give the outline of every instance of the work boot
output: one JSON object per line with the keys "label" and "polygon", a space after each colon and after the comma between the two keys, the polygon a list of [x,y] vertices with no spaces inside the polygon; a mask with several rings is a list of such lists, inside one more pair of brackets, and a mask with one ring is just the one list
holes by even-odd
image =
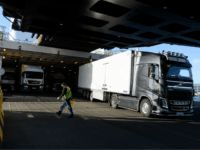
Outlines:
{"label": "work boot", "polygon": [[59,111],[55,113],[59,116],[61,115],[61,111]]}

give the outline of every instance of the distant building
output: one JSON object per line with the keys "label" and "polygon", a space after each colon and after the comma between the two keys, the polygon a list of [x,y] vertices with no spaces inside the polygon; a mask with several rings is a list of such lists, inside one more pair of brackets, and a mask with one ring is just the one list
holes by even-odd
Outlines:
{"label": "distant building", "polygon": [[194,87],[195,93],[200,93],[200,84],[194,84]]}

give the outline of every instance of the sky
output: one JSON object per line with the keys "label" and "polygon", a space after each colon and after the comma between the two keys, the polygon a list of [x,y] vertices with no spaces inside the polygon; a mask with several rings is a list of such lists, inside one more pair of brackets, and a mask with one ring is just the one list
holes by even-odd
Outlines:
{"label": "sky", "polygon": [[[148,47],[143,47],[139,48],[139,51],[144,51],[158,53],[158,52],[162,52],[162,50],[174,52],[176,52],[182,53],[186,56],[188,56],[188,59],[192,65],[193,66],[192,69],[194,83],[199,83],[200,85],[200,48],[194,47],[185,46],[175,45],[165,44],[161,44],[159,45]],[[0,25],[6,26],[6,32],[9,32],[10,24],[10,23],[2,14],[2,7],[0,7]],[[32,40],[31,37],[32,33],[28,34],[27,33],[23,34],[27,37],[24,38],[28,38],[29,41],[31,41],[35,40],[35,36]],[[128,49],[123,49],[115,48],[111,51],[120,50],[126,50]],[[134,46],[133,48],[129,48],[128,50],[136,50],[136,48]]]}

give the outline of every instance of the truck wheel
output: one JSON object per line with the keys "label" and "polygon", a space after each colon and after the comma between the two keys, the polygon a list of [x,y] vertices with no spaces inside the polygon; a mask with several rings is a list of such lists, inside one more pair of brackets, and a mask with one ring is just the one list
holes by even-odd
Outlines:
{"label": "truck wheel", "polygon": [[150,101],[147,99],[143,99],[140,105],[140,111],[144,117],[150,117],[151,115],[152,109]]}
{"label": "truck wheel", "polygon": [[84,89],[83,94],[83,98],[86,98],[86,91]]}
{"label": "truck wheel", "polygon": [[92,103],[93,101],[93,92],[90,92],[90,98],[89,98]]}
{"label": "truck wheel", "polygon": [[117,100],[117,95],[115,93],[113,96],[112,94],[111,100],[111,104],[112,108],[116,109],[118,107]]}
{"label": "truck wheel", "polygon": [[90,98],[90,91],[87,91],[86,95],[86,99],[89,100]]}

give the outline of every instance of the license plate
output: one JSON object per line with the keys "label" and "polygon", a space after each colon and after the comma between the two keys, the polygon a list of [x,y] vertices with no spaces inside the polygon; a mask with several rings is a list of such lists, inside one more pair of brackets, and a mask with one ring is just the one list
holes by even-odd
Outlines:
{"label": "license plate", "polygon": [[185,116],[183,112],[176,112],[176,116]]}
{"label": "license plate", "polygon": [[36,87],[32,87],[32,89],[36,89]]}

